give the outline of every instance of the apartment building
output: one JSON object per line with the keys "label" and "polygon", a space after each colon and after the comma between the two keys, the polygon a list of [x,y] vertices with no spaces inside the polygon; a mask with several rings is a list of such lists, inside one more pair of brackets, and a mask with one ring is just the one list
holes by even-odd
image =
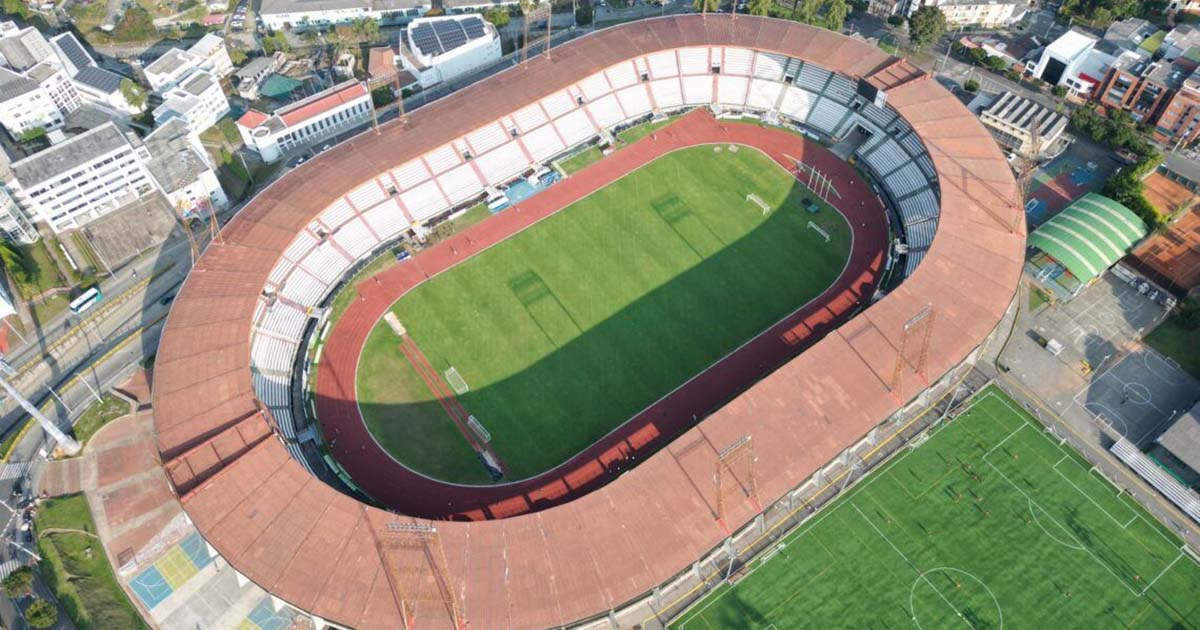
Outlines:
{"label": "apartment building", "polygon": [[12,136],[19,137],[34,129],[56,129],[62,126],[64,115],[49,94],[33,79],[5,68],[0,68],[0,123]]}
{"label": "apartment building", "polygon": [[1179,88],[1171,94],[1154,124],[1153,136],[1158,141],[1171,146],[1173,150],[1193,144],[1200,136],[1200,69],[1187,76]]}
{"label": "apartment building", "polygon": [[230,111],[230,106],[218,80],[206,70],[193,71],[182,83],[162,94],[164,102],[154,110],[153,114],[156,127],[173,118],[182,119],[192,131],[198,134],[214,125]]}
{"label": "apartment building", "polygon": [[1155,119],[1174,91],[1181,87],[1188,74],[1166,61],[1154,61],[1150,55],[1140,50],[1126,50],[1114,61],[1094,95],[1097,102],[1109,108],[1127,111],[1137,122],[1149,122]]}
{"label": "apartment building", "polygon": [[188,49],[172,48],[144,68],[143,72],[148,84],[155,93],[162,93],[179,84],[194,72],[202,70],[219,79],[234,73],[234,68],[223,38],[209,33]]}

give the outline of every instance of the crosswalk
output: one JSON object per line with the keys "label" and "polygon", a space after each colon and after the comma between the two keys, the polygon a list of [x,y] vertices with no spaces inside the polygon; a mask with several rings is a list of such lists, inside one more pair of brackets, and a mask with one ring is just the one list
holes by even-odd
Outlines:
{"label": "crosswalk", "polygon": [[6,480],[18,478],[24,475],[29,468],[30,464],[29,462],[11,462],[4,465],[4,466],[0,471],[0,480]]}
{"label": "crosswalk", "polygon": [[16,558],[0,563],[0,579],[7,578],[11,573],[25,564]]}

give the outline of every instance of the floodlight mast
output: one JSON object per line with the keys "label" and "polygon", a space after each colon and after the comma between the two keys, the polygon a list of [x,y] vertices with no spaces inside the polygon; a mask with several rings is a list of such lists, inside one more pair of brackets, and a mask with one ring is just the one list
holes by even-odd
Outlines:
{"label": "floodlight mast", "polygon": [[8,377],[14,375],[15,371],[5,358],[0,355],[0,386],[4,389],[8,396],[12,397],[24,410],[37,420],[42,429],[53,438],[66,455],[74,455],[78,453],[81,447],[76,440],[67,435],[52,421],[47,417],[8,382]]}

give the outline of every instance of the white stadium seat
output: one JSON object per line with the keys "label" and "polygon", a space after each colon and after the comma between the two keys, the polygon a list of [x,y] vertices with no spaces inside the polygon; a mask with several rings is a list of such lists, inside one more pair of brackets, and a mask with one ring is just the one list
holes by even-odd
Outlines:
{"label": "white stadium seat", "polygon": [[753,53],[750,49],[736,48],[725,48],[722,66],[721,73],[725,75],[750,76],[753,62]]}
{"label": "white stadium seat", "polygon": [[293,307],[276,300],[264,312],[257,325],[260,330],[264,330],[279,336],[294,340],[298,342],[309,319],[307,315]]}
{"label": "white stadium seat", "polygon": [[317,239],[306,231],[300,231],[284,253],[284,257],[294,262],[303,258],[312,247],[316,245]]}
{"label": "white stadium seat", "polygon": [[834,135],[847,111],[845,107],[825,98],[818,100],[806,123],[830,135]]}
{"label": "white stadium seat", "polygon": [[906,256],[904,274],[905,278],[911,276],[915,271],[925,256],[927,252],[926,250],[910,250]]}
{"label": "white stadium seat", "polygon": [[327,242],[312,249],[299,266],[328,286],[336,283],[342,272],[350,266],[351,262],[344,256],[331,244]]}
{"label": "white stadium seat", "polygon": [[447,144],[427,153],[423,156],[433,174],[438,175],[458,165],[462,162],[461,155],[452,145]]}
{"label": "white stadium seat", "polygon": [[882,184],[892,193],[893,197],[898,198],[928,187],[928,182],[918,168],[910,162],[894,173],[884,178]]}
{"label": "white stadium seat", "polygon": [[910,161],[909,157],[897,143],[884,133],[878,132],[872,137],[873,143],[869,148],[861,153],[877,175],[882,176],[892,172]]}
{"label": "white stadium seat", "polygon": [[705,47],[695,47],[691,48],[683,48],[678,50],[680,74],[684,76],[701,74],[706,75],[711,74],[711,67],[709,64],[709,48]]}
{"label": "white stadium seat", "polygon": [[[254,389],[259,399],[269,407],[284,406],[288,405],[290,399],[287,379],[277,374],[263,372],[259,370],[252,370]],[[290,421],[285,433],[292,428]]]}
{"label": "white stadium seat", "polygon": [[476,159],[475,162],[490,185],[498,185],[510,180],[531,166],[516,142],[510,142]]}
{"label": "white stadium seat", "polygon": [[297,343],[291,343],[263,335],[255,335],[252,342],[251,351],[252,365],[262,370],[270,370],[283,373],[290,372],[297,347]]}
{"label": "white stadium seat", "polygon": [[597,125],[603,128],[608,128],[626,119],[626,117],[621,108],[615,95],[609,94],[597,99],[587,105],[587,109],[591,114]]}
{"label": "white stadium seat", "polygon": [[476,155],[480,155],[510,140],[510,136],[501,125],[497,123],[493,123],[468,134],[466,138]]}
{"label": "white stadium seat", "polygon": [[[364,220],[371,222],[371,227],[375,228],[375,221],[370,221],[370,217],[383,217],[390,207],[397,207],[394,199],[379,205],[363,214],[363,218],[354,220],[347,224],[337,233],[331,237],[336,243],[356,259],[361,257],[376,248],[381,243],[367,226]],[[402,215],[394,223],[407,224]],[[382,239],[390,237],[376,229]],[[385,225],[389,222],[379,222]],[[400,214],[397,208],[396,214]]]}
{"label": "white stadium seat", "polygon": [[638,75],[632,62],[622,62],[611,67],[605,71],[608,80],[614,90],[619,90],[634,84],[640,80]]}
{"label": "white stadium seat", "polygon": [[856,88],[854,82],[844,76],[837,74],[832,74],[831,79],[823,95],[836,101],[844,105],[848,105],[852,101],[856,94]]}
{"label": "white stadium seat", "polygon": [[678,107],[683,103],[680,81],[675,78],[650,81],[651,91],[655,102],[660,109],[668,109]]}
{"label": "white stadium seat", "polygon": [[268,278],[268,284],[279,287],[295,265],[294,261],[289,260],[286,258],[281,258],[273,268]]}
{"label": "white stadium seat", "polygon": [[581,109],[570,113],[554,121],[556,127],[568,146],[574,146],[594,136],[597,132],[589,120],[585,111]]}
{"label": "white stadium seat", "polygon": [[415,188],[400,195],[401,200],[412,215],[415,221],[422,221],[436,215],[449,207],[449,203],[442,194],[435,180],[431,180]]}
{"label": "white stadium seat", "polygon": [[661,79],[671,77],[677,77],[679,73],[677,59],[675,51],[663,51],[665,52],[654,53],[647,56],[651,77],[653,79]]}
{"label": "white stadium seat", "polygon": [[551,119],[555,119],[576,108],[576,102],[564,90],[543,99],[541,103],[544,108]]}
{"label": "white stadium seat", "polygon": [[548,120],[542,108],[539,104],[535,103],[519,110],[513,114],[513,118],[522,133],[527,133],[545,124]]}
{"label": "white stadium seat", "polygon": [[522,139],[525,146],[536,161],[543,162],[566,149],[552,125],[546,125],[524,135]]}
{"label": "white stadium seat", "polygon": [[485,183],[481,182],[472,165],[468,163],[452,169],[437,177],[452,206],[468,199],[482,191]]}
{"label": "white stadium seat", "polygon": [[603,72],[599,72],[589,76],[579,82],[578,84],[587,102],[591,102],[598,98],[611,92],[612,90]]}
{"label": "white stadium seat", "polygon": [[937,221],[932,219],[926,221],[905,226],[906,242],[910,250],[917,249],[927,249],[932,243],[936,231]]}
{"label": "white stadium seat", "polygon": [[931,190],[926,189],[912,196],[901,200],[897,203],[901,217],[902,222],[906,225],[918,223],[930,219],[938,217],[940,212],[936,197]]}
{"label": "white stadium seat", "polygon": [[773,81],[782,82],[787,62],[787,57],[770,53],[756,53],[753,73],[755,77]]}
{"label": "white stadium seat", "polygon": [[769,110],[774,109],[779,100],[780,93],[785,88],[781,82],[756,79],[752,79],[750,83],[749,97],[746,105],[752,108],[762,110]]}
{"label": "white stadium seat", "polygon": [[353,190],[348,196],[349,200],[357,209],[362,210],[373,206],[379,203],[387,197],[382,187],[373,179]]}
{"label": "white stadium seat", "polygon": [[682,79],[684,98],[684,102],[691,105],[707,105],[713,103],[713,75],[709,74],[694,76],[686,76]]}
{"label": "white stadium seat", "polygon": [[780,109],[782,113],[802,123],[806,121],[810,113],[815,96],[809,92],[793,85],[787,87]]}
{"label": "white stadium seat", "polygon": [[[363,213],[363,218],[372,231],[384,240],[390,240],[410,225],[399,204],[398,199],[390,199],[384,203]],[[369,251],[380,243],[375,242],[363,242],[355,249],[360,251],[363,246],[369,247],[364,251]],[[371,241],[375,240],[369,231],[364,231],[366,237]],[[339,244],[342,244],[343,234],[337,234]]]}
{"label": "white stadium seat", "polygon": [[652,105],[645,85],[640,83],[618,91],[617,96],[623,109],[628,117],[635,118],[646,114],[652,112]]}
{"label": "white stadium seat", "polygon": [[297,267],[287,276],[279,293],[284,297],[305,307],[313,307],[319,303],[328,289],[326,285],[301,268]]}
{"label": "white stadium seat", "polygon": [[335,229],[346,221],[354,216],[354,210],[344,198],[339,198],[324,211],[319,216],[320,222],[330,229]]}
{"label": "white stadium seat", "polygon": [[748,87],[749,79],[742,76],[728,76],[722,74],[717,77],[718,91],[718,102],[724,105],[742,108],[746,103],[746,95]]}
{"label": "white stadium seat", "polygon": [[393,170],[392,174],[399,186],[401,191],[409,190],[427,180],[432,176],[422,160],[418,159],[414,159]]}

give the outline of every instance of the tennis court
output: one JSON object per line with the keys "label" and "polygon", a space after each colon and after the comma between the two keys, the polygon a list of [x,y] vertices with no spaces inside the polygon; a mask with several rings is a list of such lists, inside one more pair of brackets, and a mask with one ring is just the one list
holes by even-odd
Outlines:
{"label": "tennis court", "polygon": [[734,628],[1057,628],[1192,628],[1200,624],[1200,565],[1177,538],[997,389],[988,387],[958,417],[935,428],[929,439],[874,473],[751,565],[733,584],[725,583],[683,615],[671,626],[683,630]]}

